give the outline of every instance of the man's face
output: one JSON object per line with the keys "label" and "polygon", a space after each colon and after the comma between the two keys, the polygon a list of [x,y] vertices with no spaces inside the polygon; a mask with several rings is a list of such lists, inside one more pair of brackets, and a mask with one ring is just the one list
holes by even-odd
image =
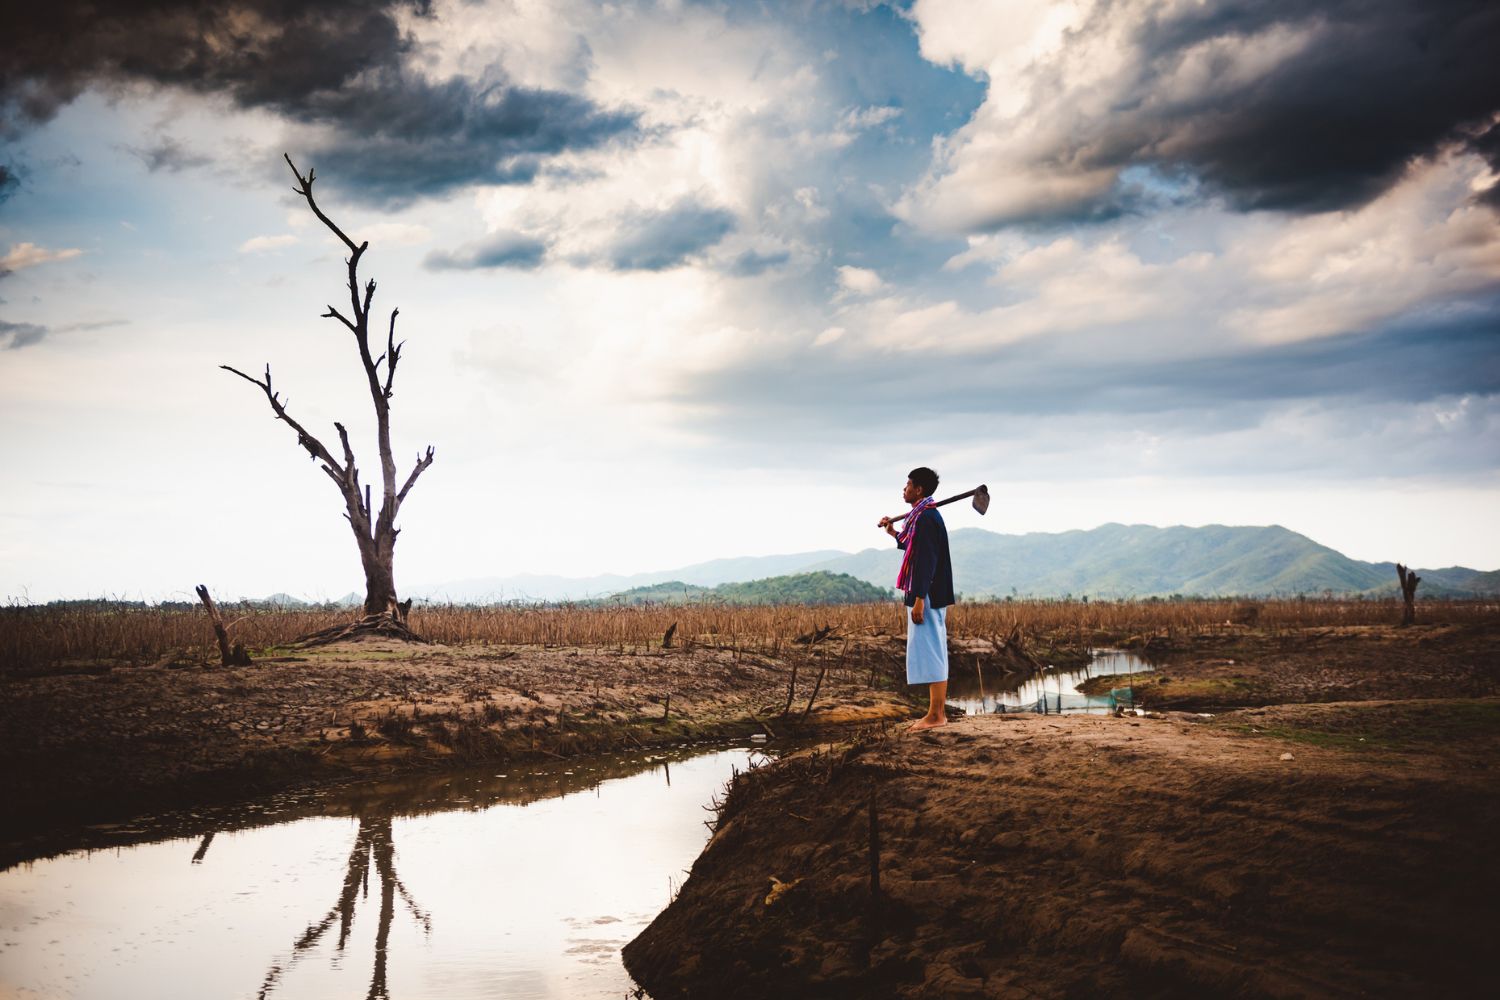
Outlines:
{"label": "man's face", "polygon": [[908,478],[903,490],[903,499],[909,504],[914,504],[924,496],[923,491]]}

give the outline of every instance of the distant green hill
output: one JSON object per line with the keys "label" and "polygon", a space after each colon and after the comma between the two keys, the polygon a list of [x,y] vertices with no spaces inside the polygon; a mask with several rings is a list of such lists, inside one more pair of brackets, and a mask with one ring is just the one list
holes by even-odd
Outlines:
{"label": "distant green hill", "polygon": [[[967,597],[1018,595],[1043,597],[1090,596],[1109,598],[1167,595],[1232,596],[1394,592],[1397,583],[1394,564],[1356,561],[1284,527],[1162,527],[1109,524],[1087,531],[1004,535],[977,528],[956,529],[950,535],[956,588]],[[1500,573],[1453,567],[1439,570],[1417,570],[1423,579],[1418,596],[1457,596],[1500,591]],[[848,574],[881,586],[895,580],[901,554],[893,547],[874,549],[821,563],[812,568]]]}
{"label": "distant green hill", "polygon": [[614,595],[607,600],[626,604],[718,602],[733,604],[838,604],[879,602],[893,599],[893,588],[881,588],[846,574],[820,571],[707,587],[694,586],[678,581],[674,581],[633,588]]}

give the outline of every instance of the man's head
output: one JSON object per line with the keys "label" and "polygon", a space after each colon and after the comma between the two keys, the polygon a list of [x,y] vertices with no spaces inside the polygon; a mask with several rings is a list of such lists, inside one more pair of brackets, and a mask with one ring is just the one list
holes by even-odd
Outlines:
{"label": "man's head", "polygon": [[937,489],[939,482],[938,474],[932,469],[925,467],[921,467],[911,470],[908,479],[908,485],[915,488],[916,495],[907,497],[908,502],[915,502],[923,497],[930,497],[934,495]]}

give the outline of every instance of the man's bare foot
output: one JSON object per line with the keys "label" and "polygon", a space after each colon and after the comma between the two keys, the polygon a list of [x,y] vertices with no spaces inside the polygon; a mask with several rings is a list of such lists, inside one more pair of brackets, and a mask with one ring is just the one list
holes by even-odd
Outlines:
{"label": "man's bare foot", "polygon": [[946,717],[933,718],[924,716],[924,717],[911,724],[908,728],[908,732],[916,732],[926,730],[943,726],[948,724]]}

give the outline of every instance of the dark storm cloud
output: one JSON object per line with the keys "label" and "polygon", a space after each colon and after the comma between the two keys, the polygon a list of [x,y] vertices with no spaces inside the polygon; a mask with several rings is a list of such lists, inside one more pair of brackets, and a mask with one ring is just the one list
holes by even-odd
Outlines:
{"label": "dark storm cloud", "polygon": [[1471,130],[1500,109],[1500,7],[1491,0],[1345,0],[1312,4],[1296,0],[1188,7],[1181,17],[1143,29],[1144,50],[1153,64],[1172,65],[1186,47],[1209,39],[1242,38],[1278,25],[1314,29],[1312,44],[1271,77],[1248,88],[1227,108],[1215,101],[1181,103],[1187,126],[1173,138],[1181,159],[1244,206],[1318,211],[1365,203],[1392,184],[1408,161],[1450,141],[1472,142]]}
{"label": "dark storm cloud", "polygon": [[605,254],[610,265],[619,270],[663,270],[680,264],[688,257],[715,244],[735,228],[735,217],[725,210],[707,207],[685,199],[666,211],[633,213],[623,218],[617,228],[615,240]]}
{"label": "dark storm cloud", "polygon": [[468,270],[502,268],[533,269],[540,264],[546,253],[546,244],[534,238],[514,233],[500,233],[480,242],[452,251],[433,251],[424,259],[424,266],[431,270]]}
{"label": "dark storm cloud", "polygon": [[121,147],[141,161],[151,173],[160,172],[177,173],[189,168],[206,165],[211,162],[209,157],[191,150],[175,138],[168,136],[161,136],[147,146],[127,146]]}
{"label": "dark storm cloud", "polygon": [[0,131],[15,132],[29,123],[44,121],[89,86],[142,82],[228,96],[242,107],[264,109],[299,123],[328,127],[332,133],[316,150],[322,163],[342,171],[341,186],[368,201],[391,205],[472,183],[511,183],[531,179],[541,158],[568,149],[590,147],[635,129],[635,114],[600,109],[584,99],[560,92],[509,86],[501,76],[482,83],[459,78],[434,84],[409,71],[405,61],[413,46],[398,26],[396,15],[406,9],[426,17],[428,5],[420,0],[240,0],[119,0],[107,3],[22,4],[7,18],[7,41],[0,53]]}
{"label": "dark storm cloud", "polygon": [[18,186],[19,181],[13,168],[6,164],[0,164],[0,204],[4,203],[14,192]]}
{"label": "dark storm cloud", "polygon": [[[1242,0],[1200,5],[1178,3],[1144,17],[1137,6],[1122,0],[1101,6],[1081,36],[1124,18],[1134,19],[1135,64],[1114,82],[1118,91],[1107,115],[1075,124],[1064,141],[1041,153],[1035,170],[1145,168],[1169,176],[1185,172],[1241,210],[1272,209],[1304,213],[1360,206],[1389,188],[1412,160],[1453,145],[1479,153],[1500,169],[1500,140],[1492,124],[1500,105],[1500,6],[1492,0],[1327,0]],[[1042,220],[1009,212],[984,221],[984,229],[1014,222],[1105,220],[1130,209],[1148,211],[1162,190],[1130,189],[1127,182],[1108,194],[1050,208]],[[1293,36],[1307,41],[1268,74],[1251,73],[1239,84],[1232,83],[1234,59],[1258,46],[1274,48]],[[1060,95],[1055,106],[1039,103],[1031,114],[1069,114],[1069,80],[1059,70],[1037,79],[1035,93]],[[1173,81],[1187,61],[1209,59],[1207,85],[1189,88]]]}
{"label": "dark storm cloud", "polygon": [[633,128],[633,114],[601,112],[586,100],[556,91],[500,86],[482,86],[457,78],[439,84],[413,79],[400,69],[367,74],[356,85],[315,95],[296,112],[306,121],[338,124],[336,133],[307,154],[344,183],[355,185],[366,200],[386,205],[401,204],[419,195],[438,194],[469,183],[509,184],[530,182],[547,157],[568,149],[594,147]]}
{"label": "dark storm cloud", "polygon": [[34,344],[43,339],[49,332],[46,327],[29,323],[14,323],[0,319],[0,346],[7,350],[14,350]]}
{"label": "dark storm cloud", "polygon": [[727,441],[774,441],[789,433],[861,437],[899,429],[914,417],[912,401],[919,400],[923,417],[944,422],[955,441],[972,435],[970,417],[989,429],[998,420],[1089,415],[1126,418],[1192,412],[1194,423],[1253,418],[1270,404],[1306,400],[1337,406],[1389,403],[1393,408],[1454,395],[1500,396],[1500,299],[1493,299],[1447,317],[1395,324],[1376,332],[1333,337],[1287,345],[1233,350],[1217,356],[1187,360],[1123,356],[1105,340],[1089,348],[1052,341],[1026,341],[960,360],[940,352],[859,355],[824,349],[740,366],[709,375],[697,374],[675,399],[702,414],[702,426]]}

